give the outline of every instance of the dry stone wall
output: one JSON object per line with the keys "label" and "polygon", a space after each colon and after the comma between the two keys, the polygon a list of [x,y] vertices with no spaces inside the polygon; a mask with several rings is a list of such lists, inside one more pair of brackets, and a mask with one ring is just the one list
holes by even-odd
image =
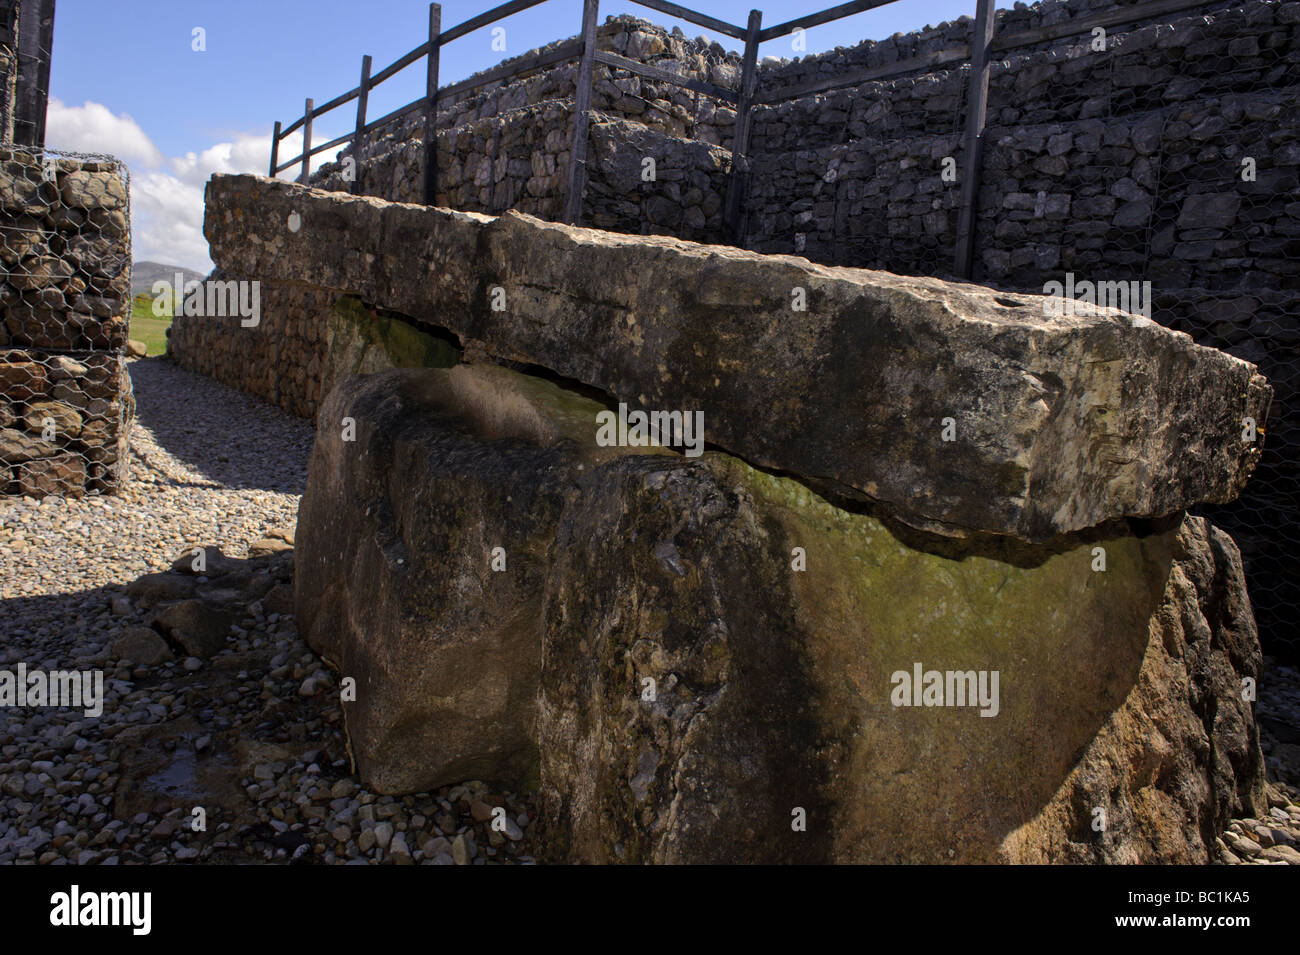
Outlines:
{"label": "dry stone wall", "polygon": [[[592,93],[593,121],[589,136],[589,188],[584,194],[582,221],[599,227],[638,234],[671,234],[703,241],[720,241],[726,236],[722,216],[735,120],[735,109],[701,94],[597,65]],[[437,205],[494,214],[510,208],[551,219],[561,217],[572,136],[577,63],[569,63],[440,103],[437,137]],[[702,39],[690,40],[630,16],[612,18],[598,30],[598,48],[733,90],[739,85],[739,58]],[[365,145],[359,165],[360,193],[396,201],[422,201],[424,168],[423,124],[418,118],[406,120]],[[337,162],[323,166],[312,177],[313,186],[350,191],[342,163],[353,155],[348,147]],[[642,165],[647,156],[656,162],[652,175]]]}
{"label": "dry stone wall", "polygon": [[0,492],[36,495],[102,493],[118,490],[125,476],[128,430],[133,404],[125,360],[130,294],[130,251],[129,216],[123,167],[118,162],[60,158],[52,154],[0,149]]}
{"label": "dry stone wall", "polygon": [[[589,129],[589,183],[584,195],[582,221],[594,226],[622,232],[675,235],[700,241],[719,241],[725,232],[722,213],[731,154],[720,146],[668,136],[653,128],[621,118],[599,116]],[[553,220],[561,217],[571,141],[572,103],[550,100],[438,132],[438,205],[493,214],[513,209]],[[361,162],[363,193],[397,201],[420,202],[423,188],[424,145],[419,139],[397,143]],[[342,190],[346,184],[337,168],[329,170],[323,187]],[[646,180],[644,158],[655,159],[654,179]]]}
{"label": "dry stone wall", "polygon": [[[730,106],[672,84],[657,82],[599,64],[595,66],[590,108],[604,118],[633,120],[666,136],[719,145],[730,151],[736,113]],[[668,31],[631,16],[612,17],[597,30],[597,48],[731,90],[739,87],[741,57],[703,39],[689,40],[678,30]],[[524,108],[554,103],[571,104],[575,93],[578,64],[572,61],[503,83],[496,82],[474,91],[440,99],[437,123],[439,133],[463,128],[482,120],[506,116]],[[404,119],[368,141],[363,152],[362,165],[412,140],[423,140],[423,119],[415,117]],[[313,173],[312,184],[328,188],[341,188],[340,163],[327,164]],[[372,185],[362,173],[363,192],[395,200],[397,196],[383,194],[384,178]],[[569,147],[571,125],[560,140],[545,143],[552,156]],[[575,39],[570,37],[508,60],[504,64],[549,51]],[[351,156],[350,146],[340,155]]]}

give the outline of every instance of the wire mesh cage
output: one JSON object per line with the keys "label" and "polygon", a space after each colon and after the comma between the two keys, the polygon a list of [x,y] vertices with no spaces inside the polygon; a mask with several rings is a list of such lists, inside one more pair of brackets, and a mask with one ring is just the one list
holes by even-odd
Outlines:
{"label": "wire mesh cage", "polygon": [[1294,71],[1295,45],[1290,27],[1275,20],[1275,4],[1194,15],[1109,36],[1085,35],[1066,48],[1040,49],[995,68],[990,87],[990,117],[976,240],[976,281],[1009,290],[1044,291],[1045,280],[1103,283],[1131,292],[1126,308],[1257,365],[1275,390],[1268,421],[1257,423],[1264,450],[1260,463],[1238,501],[1197,510],[1233,536],[1240,547],[1264,649],[1281,659],[1300,660],[1300,646],[1291,611],[1300,595],[1300,477],[1296,461],[1300,369],[1300,149],[1287,125],[1300,111],[1300,79]]}
{"label": "wire mesh cage", "polygon": [[0,144],[0,493],[74,496],[114,492],[127,477],[127,439],[134,408],[125,354],[129,319],[131,270],[129,186],[127,167],[112,156]]}

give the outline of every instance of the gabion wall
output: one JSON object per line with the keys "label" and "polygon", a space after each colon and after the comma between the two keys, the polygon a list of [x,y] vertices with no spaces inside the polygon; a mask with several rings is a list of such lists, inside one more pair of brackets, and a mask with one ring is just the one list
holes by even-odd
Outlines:
{"label": "gabion wall", "polygon": [[75,496],[116,491],[126,478],[128,429],[134,406],[124,357],[129,321],[131,257],[126,167],[114,158],[0,146],[0,493]]}

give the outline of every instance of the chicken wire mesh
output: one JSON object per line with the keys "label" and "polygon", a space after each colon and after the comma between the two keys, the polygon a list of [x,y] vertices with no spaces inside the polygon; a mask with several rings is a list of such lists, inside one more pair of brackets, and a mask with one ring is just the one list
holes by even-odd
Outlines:
{"label": "chicken wire mesh", "polygon": [[747,247],[770,253],[793,253],[831,264],[885,269],[901,274],[951,276],[953,268],[960,199],[957,171],[964,158],[961,140],[969,73],[964,65],[949,69],[910,73],[755,108],[751,145],[754,167],[746,189]]}
{"label": "chicken wire mesh", "polygon": [[1263,443],[1262,459],[1241,497],[1231,504],[1197,509],[1238,541],[1265,652],[1286,660],[1300,659],[1292,609],[1300,597],[1300,475],[1297,471],[1297,386],[1300,380],[1300,146],[1290,125],[1300,113],[1300,73],[1295,72],[1300,30],[1277,19],[1278,4],[1184,16],[1110,37],[1083,36],[1069,48],[1032,50],[1011,69],[995,70],[990,89],[990,119],[976,237],[975,281],[1004,289],[1043,292],[1046,281],[1116,283],[1130,295],[1129,309],[1257,365],[1275,390],[1268,421],[1258,423]]}
{"label": "chicken wire mesh", "polygon": [[77,496],[113,492],[127,479],[127,431],[134,407],[125,363],[131,283],[129,184],[125,165],[111,156],[0,144],[0,493]]}

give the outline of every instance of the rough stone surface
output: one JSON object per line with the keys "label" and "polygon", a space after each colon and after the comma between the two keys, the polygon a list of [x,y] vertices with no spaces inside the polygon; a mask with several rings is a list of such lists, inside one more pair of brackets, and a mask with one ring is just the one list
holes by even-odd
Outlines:
{"label": "rough stone surface", "polygon": [[172,659],[173,655],[165,640],[153,629],[142,627],[136,627],[128,630],[114,640],[111,649],[112,658],[129,664],[150,666]]}
{"label": "rough stone surface", "polygon": [[[574,492],[583,454],[549,446],[592,420],[593,403],[545,383],[487,365],[413,373],[396,371],[346,380],[322,405],[307,487],[299,512],[295,585],[298,620],[310,645],[357,684],[357,700],[344,708],[360,776],[382,792],[404,792],[471,778],[520,783],[535,773],[533,714],[540,658],[540,636],[536,624],[559,508]],[[343,441],[343,418],[356,422],[355,441]],[[484,440],[499,453],[484,455]]]}
{"label": "rough stone surface", "polygon": [[188,655],[204,659],[213,655],[221,650],[230,634],[230,627],[235,621],[234,614],[197,599],[189,599],[166,605],[155,614],[155,621]]}
{"label": "rough stone surface", "polygon": [[[657,237],[635,238],[547,223],[514,213],[487,217],[342,196],[254,176],[215,176],[209,183],[205,232],[220,267],[250,274],[274,272],[291,282],[343,292],[441,326],[503,358],[537,364],[645,409],[703,410],[708,441],[761,465],[800,474],[835,493],[872,501],[913,526],[955,536],[984,532],[1038,541],[1120,517],[1164,515],[1199,501],[1225,502],[1235,498],[1260,455],[1260,442],[1242,440],[1242,419],[1265,420],[1271,391],[1250,365],[1134,315],[1102,307],[1089,316],[1048,317],[1045,296],[1006,296],[973,286],[840,268]],[[343,227],[360,248],[319,240]],[[292,212],[302,223],[296,232],[284,227]],[[791,308],[800,293],[807,311]]]}
{"label": "rough stone surface", "polygon": [[445,340],[416,327],[403,317],[369,308],[355,298],[347,297],[338,301],[331,310],[326,324],[327,348],[320,384],[326,395],[343,379],[357,375],[374,373],[392,368],[449,367],[457,363],[460,351]]}
{"label": "rough stone surface", "polygon": [[[386,796],[360,784],[352,770],[337,687],[320,658],[303,643],[292,614],[272,607],[272,595],[293,588],[291,555],[242,562],[213,578],[165,572],[181,549],[202,541],[241,558],[249,541],[272,537],[294,519],[312,438],[307,425],[237,391],[153,358],[130,365],[143,415],[132,426],[133,479],[120,496],[59,499],[10,498],[0,503],[0,612],[5,635],[0,664],[105,669],[105,713],[91,720],[75,709],[0,708],[0,862],[60,864],[86,854],[97,863],[390,863],[394,856],[361,851],[360,840],[379,821],[391,822],[418,864],[454,864],[453,843],[468,864],[528,861],[540,846],[533,795],[470,781],[401,797]],[[1300,835],[1300,745],[1300,674],[1267,660],[1260,681],[1259,722],[1272,785],[1259,813],[1235,818],[1216,845],[1215,861],[1236,865],[1280,864],[1262,853]],[[216,658],[186,665],[179,659],[144,668],[111,659],[112,642],[127,628],[145,626],[153,609],[134,595],[152,591],[173,599],[237,587],[231,576],[247,578],[238,628]],[[503,798],[514,826],[500,845],[474,807]],[[208,806],[209,833],[200,839],[187,828],[194,805]],[[308,698],[296,692],[305,679],[315,679],[321,691]],[[238,431],[241,441],[213,443],[207,435]],[[147,586],[130,582],[145,571],[158,572]],[[192,413],[178,420],[168,412],[184,402]],[[135,610],[120,616],[124,588]],[[259,600],[265,573],[277,584]],[[156,581],[159,576],[178,580],[176,592]],[[1258,847],[1238,856],[1228,843]]]}
{"label": "rough stone surface", "polygon": [[[1005,290],[1038,289],[1071,273],[1083,281],[1150,282],[1149,318],[1254,363],[1275,387],[1265,452],[1245,495],[1206,513],[1241,545],[1266,645],[1297,656],[1290,609],[1300,602],[1300,578],[1291,571],[1300,533],[1294,448],[1300,447],[1300,332],[1295,247],[1300,231],[1300,149],[1295,144],[1300,91],[1294,80],[1300,41],[1295,2],[1226,0],[1110,26],[1102,53],[1085,32],[1000,51],[991,66],[988,112],[974,240],[974,279]],[[765,56],[758,69],[739,244],[761,252],[804,255],[814,261],[912,274],[952,275],[962,188],[942,167],[962,163],[967,69],[960,59],[863,82],[859,73],[969,45],[973,20],[961,19],[792,59]],[[735,114],[728,104],[642,77],[615,75],[597,65],[581,223],[615,231],[733,243],[733,232],[717,229]],[[511,208],[556,221],[563,207],[575,69],[566,64],[439,103],[437,206],[493,214]],[[171,343],[180,362],[308,417],[318,406],[329,293],[274,287],[274,273],[239,277],[263,280],[267,319],[253,334],[232,322],[179,320]],[[622,16],[599,28],[599,46],[734,89],[737,56]],[[360,158],[362,192],[393,201],[422,201],[423,135],[418,116],[374,133]],[[1086,18],[1114,5],[1113,0],[1050,0],[996,11],[999,35]],[[311,184],[347,192],[338,162],[314,170]],[[641,180],[633,160],[656,158],[658,179]],[[799,85],[832,80],[845,84],[820,93],[800,92]],[[1244,179],[1241,163],[1247,156],[1259,166],[1253,180]]]}
{"label": "rough stone surface", "polygon": [[[553,849],[563,860],[593,862],[1208,862],[1217,836],[1234,814],[1259,809],[1263,765],[1250,707],[1241,701],[1241,678],[1259,673],[1259,649],[1236,550],[1229,539],[1197,518],[1145,536],[1102,537],[1019,567],[974,555],[955,560],[910,549],[875,520],[833,509],[791,481],[758,475],[737,462],[710,455],[699,463],[626,462],[587,476],[580,501],[561,521],[546,611],[541,711],[542,801]],[[985,719],[977,707],[893,707],[893,673],[923,669],[999,672],[1000,709]],[[807,572],[791,572],[792,548],[806,549]],[[1092,546],[1106,548],[1107,570],[1092,570]],[[1095,806],[1107,813],[1105,833],[1091,830]],[[797,810],[806,812],[807,831],[791,830]],[[646,678],[656,681],[653,703],[643,696]]]}
{"label": "rough stone surface", "polygon": [[[626,454],[594,444],[596,402],[500,367],[476,365],[444,370],[400,370],[347,380],[324,404],[296,538],[298,616],[309,643],[358,688],[357,703],[344,703],[348,730],[362,779],[384,792],[428,787],[468,774],[515,783],[539,769],[547,851],[555,859],[593,862],[994,861],[1208,862],[1230,818],[1260,809],[1263,765],[1253,715],[1241,698],[1241,679],[1260,674],[1258,643],[1235,546],[1201,519],[1178,517],[1025,547],[987,546],[932,537],[836,506],[791,478],[767,475],[727,455]],[[894,706],[894,673],[924,670],[998,672],[997,711],[984,718],[977,707]],[[335,421],[355,419],[357,442],[341,441]],[[1095,806],[1107,813],[1105,833],[1090,829]],[[497,541],[504,542],[505,570],[492,570]],[[791,830],[796,810],[806,812],[807,831]]]}

